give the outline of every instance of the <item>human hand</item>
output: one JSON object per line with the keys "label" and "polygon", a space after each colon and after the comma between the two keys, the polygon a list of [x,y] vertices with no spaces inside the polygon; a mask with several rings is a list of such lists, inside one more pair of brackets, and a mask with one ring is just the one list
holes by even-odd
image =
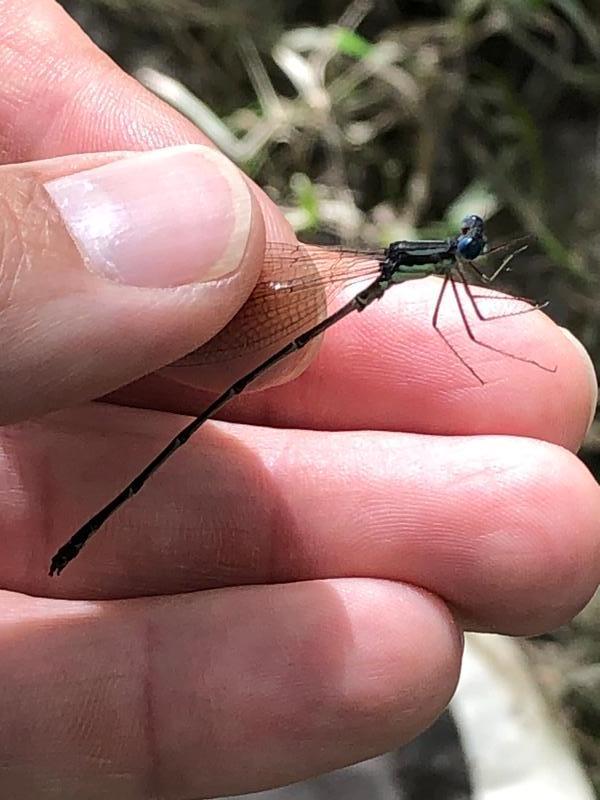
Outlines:
{"label": "human hand", "polygon": [[[112,152],[205,142],[196,129],[150,96],[93,47],[55,3],[0,1],[3,24],[0,146],[5,164],[51,158],[53,162],[4,167],[0,173],[2,208],[2,422],[2,500],[4,531],[0,623],[2,643],[0,710],[3,795],[16,798],[207,797],[285,783],[382,752],[414,736],[445,707],[458,677],[462,628],[521,634],[547,630],[567,620],[585,603],[598,582],[599,488],[573,455],[584,435],[593,399],[591,366],[568,338],[540,313],[489,325],[496,345],[558,367],[553,375],[467,345],[466,355],[487,380],[483,389],[468,378],[430,329],[436,282],[417,282],[390,292],[384,302],[331,330],[313,366],[296,382],[238,400],[228,413],[229,423],[211,424],[159,473],[58,580],[46,577],[49,557],[75,527],[114,494],[186,422],[174,414],[198,412],[202,394],[155,373],[113,395],[139,409],[83,403],[161,367],[209,338],[235,311],[257,277],[264,240],[292,240],[284,222],[264,196],[227,171],[236,200],[212,217],[218,193],[203,188],[210,157],[200,151],[184,151],[198,163],[158,175],[149,161]],[[139,233],[143,259],[117,248],[115,264],[130,271],[132,286],[98,274],[107,258],[99,249],[87,269],[65,227],[81,204],[65,206],[66,184],[42,184],[82,168],[126,160],[143,168],[121,182],[115,169],[91,176],[126,193],[145,186],[127,232]],[[205,258],[187,213],[212,226],[229,218],[238,250],[223,281],[202,282],[219,258]],[[160,266],[170,260],[166,290],[159,285]],[[172,228],[157,240],[155,227],[162,220]],[[164,200],[179,212],[164,220]],[[462,329],[448,309],[447,328]]]}

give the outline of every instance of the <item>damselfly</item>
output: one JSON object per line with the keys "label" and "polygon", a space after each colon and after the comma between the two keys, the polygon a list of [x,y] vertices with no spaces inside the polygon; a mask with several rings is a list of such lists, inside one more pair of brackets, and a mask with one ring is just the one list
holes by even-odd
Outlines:
{"label": "damselfly", "polygon": [[[51,560],[50,575],[58,575],[78,554],[87,542],[116,510],[139,491],[153,474],[209,419],[265,372],[306,345],[352,312],[362,312],[395,284],[432,275],[442,276],[443,281],[433,314],[433,327],[462,364],[480,383],[484,382],[437,326],[442,300],[448,288],[453,293],[466,331],[470,339],[483,347],[551,372],[556,370],[529,359],[506,352],[476,339],[467,317],[457,284],[461,284],[478,319],[491,319],[482,314],[467,279],[467,271],[471,270],[485,283],[493,282],[516,254],[526,248],[522,240],[488,250],[485,255],[515,247],[491,276],[486,276],[475,262],[487,250],[484,221],[478,215],[470,215],[463,220],[460,233],[454,238],[443,240],[393,242],[383,251],[363,252],[339,249],[334,256],[330,249],[326,255],[331,268],[325,277],[318,268],[318,248],[273,244],[268,247],[265,258],[284,270],[277,276],[259,284],[250,299],[249,308],[264,301],[267,296],[288,295],[299,302],[287,302],[286,324],[273,327],[273,314],[261,327],[257,321],[255,310],[249,315],[245,341],[247,347],[262,347],[293,336],[291,340],[226,389],[198,416],[191,422],[116,496],[76,532],[57,552]],[[363,279],[374,276],[370,284],[339,309],[315,324],[315,293],[329,282],[341,284]],[[545,304],[530,304],[525,308],[511,312],[509,316],[540,308]],[[237,330],[244,332],[244,312],[242,308]],[[297,333],[309,324],[308,330]]]}

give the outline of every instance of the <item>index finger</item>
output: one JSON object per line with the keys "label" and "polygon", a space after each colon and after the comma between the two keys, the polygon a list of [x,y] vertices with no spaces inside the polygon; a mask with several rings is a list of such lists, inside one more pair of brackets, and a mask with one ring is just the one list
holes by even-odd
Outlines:
{"label": "index finger", "polygon": [[[415,285],[391,294],[381,306],[330,331],[318,362],[299,381],[238,402],[231,411],[233,418],[262,423],[345,429],[360,427],[412,430],[447,434],[466,433],[507,433],[543,438],[576,450],[584,434],[595,399],[595,378],[591,365],[557,327],[538,314],[486,326],[490,339],[508,352],[530,354],[541,363],[558,366],[555,376],[468,346],[476,361],[487,360],[483,388],[463,372],[430,327],[434,290]],[[119,69],[81,33],[78,27],[57,4],[37,0],[24,6],[15,0],[1,1],[6,46],[0,52],[3,81],[0,90],[0,159],[29,160],[73,152],[129,148],[146,149],[184,142],[206,142],[206,138],[191,123],[157,99]],[[178,384],[174,395],[172,382],[156,377],[151,392],[147,380],[141,384],[140,403],[194,413],[202,409],[203,396]],[[255,187],[264,212],[268,239],[278,241],[292,238],[289,229],[270,201]],[[458,330],[456,310],[449,309],[448,331]],[[135,393],[130,390],[123,397],[135,402]],[[417,303],[407,310],[411,298]]]}

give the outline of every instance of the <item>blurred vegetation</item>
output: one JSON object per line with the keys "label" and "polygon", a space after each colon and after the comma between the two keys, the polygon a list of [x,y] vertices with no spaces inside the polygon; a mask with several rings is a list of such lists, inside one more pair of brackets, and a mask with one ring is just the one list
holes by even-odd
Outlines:
{"label": "blurred vegetation", "polygon": [[[190,0],[63,0],[63,5],[119,64],[189,117],[270,193],[305,239],[372,245],[423,234],[447,235],[467,211],[485,215],[492,240],[530,231],[538,244],[520,259],[510,278],[517,294],[550,301],[548,313],[577,334],[600,366],[600,7],[597,0],[464,0],[405,2],[386,0],[228,0],[219,3]],[[572,625],[536,644],[535,659],[549,691],[560,702],[600,793],[600,666],[599,604]],[[596,422],[583,449],[583,458],[600,476],[600,426]]]}

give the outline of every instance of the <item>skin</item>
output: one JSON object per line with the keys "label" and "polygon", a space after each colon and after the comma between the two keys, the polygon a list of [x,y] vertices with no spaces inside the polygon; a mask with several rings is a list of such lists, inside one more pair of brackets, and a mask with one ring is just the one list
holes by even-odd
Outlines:
{"label": "skin", "polygon": [[[235,401],[221,421],[207,426],[104,531],[58,581],[47,576],[48,559],[60,543],[162,446],[203,402],[203,392],[157,373],[119,389],[142,372],[151,372],[212,336],[240,304],[259,271],[263,239],[293,241],[289,227],[261,191],[255,188],[256,228],[239,279],[213,316],[160,309],[166,334],[158,352],[146,351],[142,327],[135,366],[106,318],[100,359],[69,339],[56,348],[40,276],[23,274],[16,300],[4,291],[16,275],[1,275],[4,361],[6,366],[0,413],[5,426],[0,433],[3,555],[0,565],[0,782],[4,796],[19,798],[196,798],[250,791],[298,780],[388,750],[413,737],[441,712],[453,692],[460,664],[464,628],[520,635],[544,631],[566,622],[586,603],[598,584],[600,491],[576,456],[595,401],[590,366],[577,346],[539,312],[482,326],[494,345],[558,368],[553,374],[495,354],[466,341],[457,312],[448,304],[444,329],[486,381],[482,388],[463,370],[430,327],[438,283],[426,279],[389,292],[384,301],[331,330],[311,367],[298,380]],[[0,48],[0,157],[5,165],[95,151],[138,150],[205,140],[195,128],[149,95],[93,46],[57,5],[46,0],[0,2],[3,44]],[[26,326],[43,358],[37,372],[18,346]],[[24,165],[18,179],[27,182],[39,167]],[[112,403],[84,403],[113,389]],[[27,208],[45,203],[32,186]]]}

